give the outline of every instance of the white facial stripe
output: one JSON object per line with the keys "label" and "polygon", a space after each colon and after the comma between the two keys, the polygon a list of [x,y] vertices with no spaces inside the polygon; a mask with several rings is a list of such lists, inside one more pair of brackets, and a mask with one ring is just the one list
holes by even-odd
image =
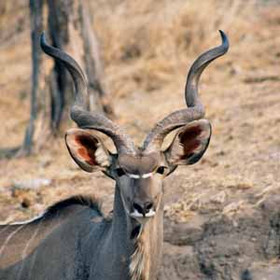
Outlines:
{"label": "white facial stripe", "polygon": [[152,173],[146,173],[148,174],[144,174],[143,173],[142,178],[148,178],[152,176],[154,174]]}
{"label": "white facial stripe", "polygon": [[147,178],[152,177],[153,173],[149,173],[141,175],[135,174],[128,174],[130,173],[126,174],[131,178],[136,179],[145,178],[143,179]]}
{"label": "white facial stripe", "polygon": [[126,174],[131,178],[136,179],[140,179],[141,178],[140,175],[134,174]]}

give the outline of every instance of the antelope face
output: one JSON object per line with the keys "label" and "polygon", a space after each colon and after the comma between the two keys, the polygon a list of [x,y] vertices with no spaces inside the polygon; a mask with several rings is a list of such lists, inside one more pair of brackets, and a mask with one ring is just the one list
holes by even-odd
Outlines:
{"label": "antelope face", "polygon": [[138,220],[139,221],[153,217],[160,206],[163,192],[162,183],[163,179],[166,175],[167,167],[163,157],[160,153],[152,153],[147,155],[140,153],[136,156],[128,155],[121,155],[118,159],[118,164],[115,170],[114,175],[121,192],[122,201],[126,212],[130,217]]}
{"label": "antelope face", "polygon": [[141,149],[135,150],[135,153],[127,153],[111,154],[100,139],[94,133],[81,129],[72,129],[67,132],[66,137],[66,144],[71,155],[78,165],[84,170],[88,172],[92,172],[96,170],[100,170],[116,181],[116,186],[120,191],[124,209],[128,216],[141,222],[151,218],[156,214],[161,204],[163,192],[163,179],[175,170],[178,165],[186,165],[195,163],[200,159],[206,150],[211,136],[211,127],[209,121],[204,120],[194,121],[180,129],[169,146],[165,151],[152,151],[149,149]]}

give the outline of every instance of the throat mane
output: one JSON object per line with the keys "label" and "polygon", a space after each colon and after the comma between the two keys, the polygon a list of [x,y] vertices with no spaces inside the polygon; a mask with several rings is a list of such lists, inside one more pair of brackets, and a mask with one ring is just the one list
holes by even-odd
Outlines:
{"label": "throat mane", "polygon": [[129,270],[131,278],[131,280],[148,280],[149,278],[150,265],[149,256],[148,251],[149,253],[149,245],[145,237],[145,232],[142,227],[139,230],[138,236],[135,238],[134,243],[134,251],[131,256],[130,259],[130,263]]}

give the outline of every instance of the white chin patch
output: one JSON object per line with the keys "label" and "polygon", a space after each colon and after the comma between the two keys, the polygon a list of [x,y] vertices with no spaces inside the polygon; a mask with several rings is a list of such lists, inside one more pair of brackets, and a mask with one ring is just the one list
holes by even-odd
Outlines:
{"label": "white chin patch", "polygon": [[154,216],[155,215],[155,211],[152,209],[150,209],[148,213],[145,214],[145,216],[141,213],[139,213],[136,209],[128,215],[130,215],[130,217],[137,219],[141,219],[150,218]]}

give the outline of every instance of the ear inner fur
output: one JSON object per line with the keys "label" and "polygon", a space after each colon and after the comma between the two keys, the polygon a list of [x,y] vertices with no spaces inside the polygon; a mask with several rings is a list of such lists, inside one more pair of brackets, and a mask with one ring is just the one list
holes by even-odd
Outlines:
{"label": "ear inner fur", "polygon": [[96,149],[97,151],[97,147],[98,141],[97,143],[96,139],[91,138],[89,142],[89,138],[84,136],[85,135],[76,135],[75,137],[75,141],[79,144],[77,145],[81,145],[83,147],[78,148],[77,152],[79,156],[81,156],[88,164],[92,165],[96,165],[97,163],[95,155]]}
{"label": "ear inner fur", "polygon": [[194,152],[200,145],[201,141],[198,139],[203,130],[202,129],[200,126],[194,126],[189,129],[185,130],[180,133],[179,133],[178,137],[182,147],[183,147],[183,154],[180,158],[183,160],[184,160],[194,153]]}
{"label": "ear inner fur", "polygon": [[70,129],[66,134],[65,138],[66,144],[70,154],[77,164],[84,170],[88,172],[92,172],[99,169],[104,170],[109,164],[109,153],[106,148],[102,145],[101,140],[97,137],[93,135],[88,132],[81,129]]}
{"label": "ear inner fur", "polygon": [[165,153],[168,161],[172,165],[192,164],[198,161],[202,156],[206,150],[208,146],[210,140],[211,134],[211,126],[208,120],[203,119],[201,120],[195,121],[187,125],[178,132],[175,137],[172,143],[166,151]]}

